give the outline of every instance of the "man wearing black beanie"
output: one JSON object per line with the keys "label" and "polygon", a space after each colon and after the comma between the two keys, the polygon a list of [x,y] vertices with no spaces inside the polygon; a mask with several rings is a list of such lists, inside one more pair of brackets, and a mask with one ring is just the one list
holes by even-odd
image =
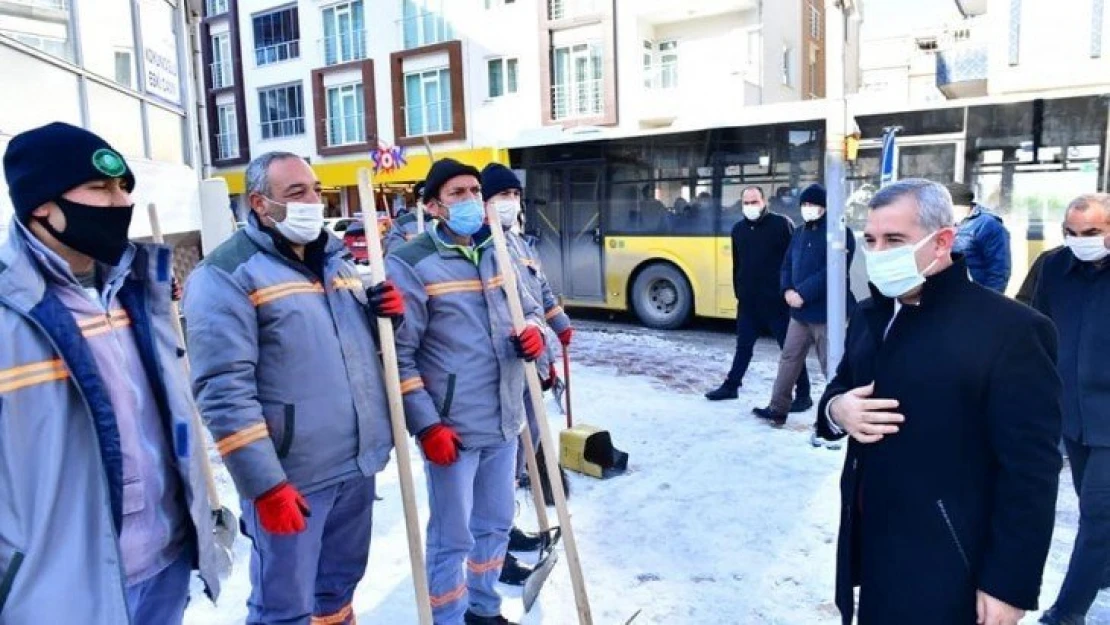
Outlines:
{"label": "man wearing black beanie", "polygon": [[135,178],[125,159],[99,136],[68,124],[54,123],[14,136],[3,157],[4,172],[15,212],[7,244],[0,252],[0,431],[0,576],[0,600],[4,623],[181,623],[188,599],[191,570],[199,568],[210,598],[218,596],[221,558],[213,541],[213,521],[200,462],[205,451],[200,440],[191,437],[192,402],[180,363],[170,312],[172,258],[170,248],[128,242]]}

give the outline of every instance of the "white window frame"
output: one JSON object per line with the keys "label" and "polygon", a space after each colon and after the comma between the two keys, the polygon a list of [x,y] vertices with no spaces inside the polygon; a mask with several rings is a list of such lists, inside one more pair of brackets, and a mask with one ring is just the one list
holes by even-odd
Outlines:
{"label": "white window frame", "polygon": [[821,40],[821,13],[817,6],[811,0],[808,2],[809,16],[809,33],[811,37],[816,40]]}
{"label": "white window frame", "polygon": [[[591,41],[555,47],[552,51],[552,118],[557,120],[599,116],[604,114],[604,100],[602,95],[604,86],[604,56],[603,44],[597,41]],[[560,50],[566,50],[567,67],[563,69],[562,75],[569,80],[565,84],[561,84],[556,80],[559,73],[557,66]],[[584,60],[587,71],[598,76],[579,81],[575,79],[574,73],[579,62]],[[562,99],[563,106],[559,107]]]}
{"label": "white window frame", "polygon": [[[256,66],[264,66],[294,60],[300,58],[300,40],[299,23],[300,15],[299,6],[295,3],[262,11],[251,16],[250,29]],[[298,31],[297,38],[285,40],[281,42],[260,47],[255,34],[255,22],[260,18],[290,11],[295,11],[295,19],[292,23],[298,24]],[[273,59],[269,58],[268,52],[273,52]]]}
{"label": "white window frame", "polygon": [[[401,38],[403,49],[411,49],[441,43],[455,38],[453,26],[450,21],[446,18],[445,11],[447,0],[418,0],[401,0],[402,5],[400,25],[401,31]],[[407,27],[411,21],[416,26],[415,39],[411,41],[406,38]],[[416,12],[411,15],[405,13],[410,6]],[[427,28],[431,20],[431,33]]]}
{"label": "white window frame", "polygon": [[[303,86],[301,82],[284,84],[262,87],[258,89],[260,134],[263,140],[276,139],[305,135],[304,100]],[[263,108],[263,100],[266,95],[272,92],[282,91],[294,89],[299,97],[297,107],[300,111],[301,116],[288,116],[276,119],[264,119]]]}
{"label": "white window frame", "polygon": [[[362,0],[348,0],[321,8],[321,33],[327,33],[326,25],[329,19],[333,20],[335,29],[334,59],[328,59],[328,39],[325,35],[321,40],[325,65],[333,65],[367,59],[366,32],[366,3]],[[363,30],[348,29],[345,33],[340,26],[340,18],[345,14],[348,18],[348,24],[353,26],[355,22],[356,6],[362,17]],[[345,38],[349,40],[349,52],[344,54],[342,43]]]}
{"label": "white window frame", "polygon": [[217,145],[217,160],[229,160],[239,157],[237,115],[234,102],[229,104],[217,105],[217,131],[216,135]]}
{"label": "white window frame", "polygon": [[[325,91],[326,130],[327,145],[331,147],[362,144],[366,142],[364,99],[363,85],[360,81],[327,87]],[[345,123],[340,123],[338,134],[333,126],[333,118],[331,114],[333,97],[339,98],[339,107],[342,119],[355,118],[354,136],[347,136],[347,127]],[[355,107],[355,111],[346,111],[346,97],[351,97],[351,105]]]}
{"label": "white window frame", "polygon": [[793,51],[792,47],[785,42],[782,46],[782,51],[780,57],[781,67],[780,69],[781,77],[782,86],[793,87],[793,73],[792,69]]}
{"label": "white window frame", "polygon": [[[405,73],[403,77],[403,88],[405,92],[405,137],[413,137],[432,136],[442,134],[449,134],[453,132],[453,113],[450,74],[449,67],[438,67],[425,70]],[[413,99],[408,91],[409,79],[413,76],[420,76],[420,105],[412,104]],[[439,91],[441,99],[437,102],[430,104],[424,100],[425,87],[434,82],[439,84]],[[446,104],[447,113],[445,119],[442,113],[443,109],[435,108],[438,123],[441,127],[429,132],[428,112],[435,105],[442,106]],[[417,132],[413,127],[411,120],[411,112],[414,106],[418,106],[423,109],[421,118],[422,126]],[[442,99],[444,91],[443,85],[446,85],[446,99]]]}
{"label": "white window frame", "polygon": [[550,20],[555,20],[578,17],[598,12],[599,9],[597,0],[546,0],[548,15]]}
{"label": "white window frame", "polygon": [[[519,90],[519,77],[520,63],[516,57],[498,57],[487,59],[487,97],[492,100],[517,94]],[[499,64],[501,68],[501,93],[495,94],[491,68]]]}
{"label": "white window frame", "polygon": [[206,0],[206,6],[205,4],[206,14],[205,12],[206,17],[211,17],[227,13],[229,8],[229,0]]}
{"label": "white window frame", "polygon": [[213,60],[211,65],[212,85],[214,89],[234,86],[234,76],[229,31],[212,35],[210,39],[211,47],[211,56]]}

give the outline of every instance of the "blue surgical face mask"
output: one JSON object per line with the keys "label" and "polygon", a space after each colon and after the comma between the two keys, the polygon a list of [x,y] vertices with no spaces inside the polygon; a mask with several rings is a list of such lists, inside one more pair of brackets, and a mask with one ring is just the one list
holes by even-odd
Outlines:
{"label": "blue surgical face mask", "polygon": [[914,245],[906,245],[882,251],[871,251],[864,249],[867,272],[871,283],[884,295],[891,298],[900,297],[926,282],[925,274],[936,264],[936,260],[923,270],[918,270],[915,254],[931,240],[940,231],[935,231]]}
{"label": "blue surgical face mask", "polygon": [[470,237],[480,229],[484,220],[484,205],[479,199],[469,199],[448,205],[448,215],[446,219],[446,226],[457,235]]}

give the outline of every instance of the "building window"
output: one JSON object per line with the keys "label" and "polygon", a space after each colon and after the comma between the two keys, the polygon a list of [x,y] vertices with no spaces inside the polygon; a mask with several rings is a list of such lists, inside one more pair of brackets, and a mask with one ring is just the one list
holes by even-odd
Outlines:
{"label": "building window", "polygon": [[259,90],[259,103],[262,137],[264,139],[277,138],[304,134],[305,130],[303,107],[303,96],[301,83],[269,88]]}
{"label": "building window", "polygon": [[498,58],[489,60],[487,64],[489,88],[489,98],[495,98],[510,94],[515,94],[517,90],[517,82],[518,60],[514,58]]}
{"label": "building window", "polygon": [[410,137],[448,133],[452,132],[452,115],[450,77],[448,68],[404,74],[405,89],[406,136]]}
{"label": "building window", "polygon": [[228,10],[228,0],[206,0],[206,16],[210,17],[226,13]]}
{"label": "building window", "polygon": [[298,11],[297,6],[293,6],[253,16],[254,47],[257,66],[265,65],[299,57],[299,34]]}
{"label": "building window", "polygon": [[550,20],[555,20],[581,16],[596,13],[599,9],[597,0],[547,0],[548,8],[548,16]]}
{"label": "building window", "polygon": [[364,96],[361,82],[342,85],[328,88],[326,92],[328,117],[327,122],[328,129],[327,138],[328,146],[336,146],[366,143],[364,105]]}
{"label": "building window", "polygon": [[650,41],[644,41],[643,65],[645,74],[644,79],[645,88],[655,90],[676,89],[678,81],[678,41],[662,41],[657,44]]}
{"label": "building window", "polygon": [[602,96],[602,46],[598,43],[585,43],[575,45],[555,48],[553,55],[553,118],[557,120],[578,117],[586,117],[599,115],[603,113]]}
{"label": "building window", "polygon": [[818,88],[819,84],[819,52],[816,45],[811,44],[809,48],[808,69],[808,95],[812,98],[817,98],[821,95]]}
{"label": "building window", "polygon": [[1020,40],[1020,33],[1022,6],[1021,0],[1010,0],[1009,13],[1008,54],[1008,65],[1015,66],[1019,64]]}
{"label": "building window", "polygon": [[234,82],[234,74],[232,70],[232,60],[229,33],[220,33],[211,37],[211,54],[212,62],[211,66],[212,88],[217,89],[232,86]]}
{"label": "building window", "polygon": [[237,120],[234,104],[217,106],[217,118],[218,130],[216,138],[217,142],[217,154],[218,160],[227,160],[239,157],[239,146]]}
{"label": "building window", "polygon": [[809,33],[811,38],[817,40],[822,40],[821,13],[817,6],[812,3],[808,5],[809,17]]}
{"label": "building window", "polygon": [[325,65],[331,65],[366,59],[365,31],[362,0],[353,1],[328,7],[322,10],[324,33],[324,47]]}
{"label": "building window", "polygon": [[792,56],[792,48],[788,45],[784,44],[782,49],[781,62],[781,74],[782,84],[789,87],[793,87],[793,79],[791,67]]}
{"label": "building window", "polygon": [[484,0],[484,5],[487,10],[495,8],[501,6],[514,4],[514,0]]}
{"label": "building window", "polygon": [[409,49],[443,42],[454,38],[453,30],[449,22],[445,19],[443,9],[446,0],[403,0],[403,10],[402,29],[404,48]]}
{"label": "building window", "polygon": [[133,78],[134,74],[134,63],[132,51],[129,48],[115,51],[115,74],[114,79],[117,84],[133,89],[136,88]]}
{"label": "building window", "polygon": [[1102,45],[1104,6],[1104,0],[1092,0],[1092,15],[1090,37],[1090,54],[1091,58],[1101,58]]}

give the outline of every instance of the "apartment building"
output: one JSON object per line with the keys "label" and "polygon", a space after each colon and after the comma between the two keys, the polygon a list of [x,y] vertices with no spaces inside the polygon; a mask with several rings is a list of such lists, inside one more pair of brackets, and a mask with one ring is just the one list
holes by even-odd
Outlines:
{"label": "apartment building", "polygon": [[244,191],[243,168],[253,155],[272,150],[290,151],[311,160],[324,186],[331,216],[357,213],[356,173],[359,167],[373,165],[381,192],[376,200],[389,205],[411,203],[410,188],[426,174],[430,155],[452,157],[478,166],[507,159],[506,147],[535,137],[602,130],[631,133],[656,128],[736,124],[750,107],[824,96],[824,0],[690,0],[681,3],[661,0],[208,0],[200,35],[205,71],[204,115],[207,151],[214,172],[227,178],[233,195]]}
{"label": "apartment building", "polygon": [[1110,89],[1110,13],[1104,0],[1070,0],[1065,6],[1051,0],[953,0],[951,17],[938,24],[926,25],[906,35],[869,39],[862,42],[862,92],[871,97],[883,97],[895,104],[981,96],[1006,96]]}
{"label": "apartment building", "polygon": [[[179,268],[183,271],[198,258],[200,221],[198,185],[202,158],[195,116],[195,88],[190,31],[200,4],[183,0],[0,0],[0,82],[10,90],[0,101],[0,154],[13,135],[53,121],[63,121],[90,129],[104,137],[126,157],[138,180],[133,199],[144,210],[136,210],[130,233],[133,238],[151,235],[145,208],[149,202],[158,206],[162,228],[179,247]],[[0,240],[4,236],[12,211],[4,181],[0,176]]]}

